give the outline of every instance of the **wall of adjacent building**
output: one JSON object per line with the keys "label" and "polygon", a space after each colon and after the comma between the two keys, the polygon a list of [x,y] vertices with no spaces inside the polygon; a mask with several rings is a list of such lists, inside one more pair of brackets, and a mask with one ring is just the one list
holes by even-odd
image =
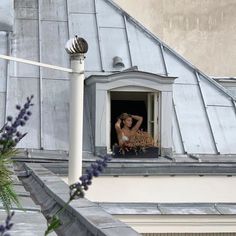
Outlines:
{"label": "wall of adjacent building", "polygon": [[[155,203],[193,203],[191,202],[200,203],[213,203],[217,202],[226,203],[234,202],[236,198],[236,191],[234,187],[236,183],[236,176],[229,177],[225,176],[172,176],[151,176],[147,177],[139,176],[130,176],[108,177],[102,176],[93,180],[93,185],[90,190],[86,193],[86,197],[90,200],[96,202],[125,202],[140,203],[144,202]],[[103,191],[99,191],[102,185],[102,189],[109,189],[109,194],[105,195]],[[139,188],[133,188],[138,184]],[[67,177],[63,179],[67,182]]]}
{"label": "wall of adjacent building", "polygon": [[155,34],[161,39],[205,73],[209,75],[218,76],[236,76],[236,71],[235,63],[236,59],[236,46],[235,42],[236,38],[236,0],[144,0],[113,0],[118,4]]}

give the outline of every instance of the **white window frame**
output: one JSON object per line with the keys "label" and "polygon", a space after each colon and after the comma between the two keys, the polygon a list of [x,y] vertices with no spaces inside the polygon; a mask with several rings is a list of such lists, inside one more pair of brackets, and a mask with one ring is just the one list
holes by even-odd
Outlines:
{"label": "white window frame", "polygon": [[106,138],[107,144],[107,154],[112,153],[111,146],[111,127],[112,129],[111,124],[111,98],[110,91],[107,91],[107,118],[106,116],[107,122]]}
{"label": "white window frame", "polygon": [[[148,133],[152,135],[154,139],[155,144],[159,143],[161,142],[160,137],[160,118],[159,120],[160,114],[160,110],[161,112],[160,105],[160,101],[159,103],[160,96],[160,92],[155,92],[153,93],[148,93],[148,95],[147,118]],[[151,125],[153,122],[153,130],[151,129]],[[151,116],[151,115],[153,112],[153,120]],[[153,100],[153,107],[152,104],[152,98]]]}

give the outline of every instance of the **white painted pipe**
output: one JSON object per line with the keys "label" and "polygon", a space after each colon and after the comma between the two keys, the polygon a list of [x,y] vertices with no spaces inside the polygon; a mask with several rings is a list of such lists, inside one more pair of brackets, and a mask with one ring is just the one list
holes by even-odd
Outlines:
{"label": "white painted pipe", "polygon": [[72,71],[70,79],[70,126],[69,130],[70,134],[69,153],[69,174],[68,179],[70,185],[78,181],[80,176],[82,175],[82,161],[83,139],[83,120],[84,86],[84,54],[75,54],[71,56],[71,65]]}

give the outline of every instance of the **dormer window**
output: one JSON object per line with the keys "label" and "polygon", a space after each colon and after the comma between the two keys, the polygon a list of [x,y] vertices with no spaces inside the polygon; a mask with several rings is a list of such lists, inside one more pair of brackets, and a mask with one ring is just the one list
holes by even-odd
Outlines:
{"label": "dormer window", "polygon": [[105,76],[91,76],[86,79],[86,86],[93,98],[90,98],[91,115],[92,125],[94,136],[94,148],[95,154],[102,154],[109,153],[112,149],[113,144],[117,142],[117,138],[114,127],[117,116],[124,112],[142,116],[144,120],[142,124],[141,129],[148,132],[159,146],[161,155],[172,155],[172,131],[171,127],[172,123],[172,85],[174,81],[175,77],[168,77],[137,71],[128,71]]}

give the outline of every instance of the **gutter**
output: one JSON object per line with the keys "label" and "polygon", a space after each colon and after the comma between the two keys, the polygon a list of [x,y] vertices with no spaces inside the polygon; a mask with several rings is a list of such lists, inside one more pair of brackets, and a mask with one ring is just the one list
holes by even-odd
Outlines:
{"label": "gutter", "polygon": [[[97,204],[84,198],[72,201],[59,216],[59,218],[63,224],[56,231],[57,235],[69,236],[73,235],[88,236],[114,236],[123,235],[136,236],[141,235],[124,223],[114,218]],[[50,219],[55,212],[63,206],[64,206],[69,198],[69,186],[63,182],[60,178],[44,167],[40,164],[36,163],[26,163],[21,166],[21,171],[26,173],[25,177],[21,177],[21,181],[31,194],[33,200],[42,207],[41,209],[46,219]]]}

